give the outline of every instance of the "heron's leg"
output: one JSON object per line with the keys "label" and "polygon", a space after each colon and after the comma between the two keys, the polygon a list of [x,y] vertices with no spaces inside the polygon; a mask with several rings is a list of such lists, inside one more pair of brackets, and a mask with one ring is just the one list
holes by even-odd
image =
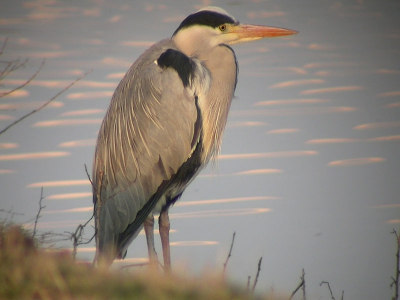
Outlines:
{"label": "heron's leg", "polygon": [[144,228],[146,236],[149,258],[150,266],[154,266],[157,267],[158,263],[157,253],[156,253],[154,245],[154,216],[152,212],[145,220],[144,223]]}
{"label": "heron's leg", "polygon": [[170,248],[169,237],[170,223],[169,221],[168,208],[166,208],[161,211],[159,219],[159,230],[162,244],[163,254],[164,264],[164,268],[166,272],[170,272],[171,270]]}

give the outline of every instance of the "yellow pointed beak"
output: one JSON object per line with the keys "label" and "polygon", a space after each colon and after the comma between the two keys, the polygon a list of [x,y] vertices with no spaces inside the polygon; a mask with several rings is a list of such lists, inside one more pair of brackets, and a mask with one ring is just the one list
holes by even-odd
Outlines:
{"label": "yellow pointed beak", "polygon": [[258,25],[243,24],[239,24],[231,27],[228,29],[230,34],[235,34],[237,37],[237,39],[230,41],[229,44],[233,44],[250,41],[256,40],[269,37],[276,37],[280,36],[293,35],[298,33],[298,31],[283,28]]}

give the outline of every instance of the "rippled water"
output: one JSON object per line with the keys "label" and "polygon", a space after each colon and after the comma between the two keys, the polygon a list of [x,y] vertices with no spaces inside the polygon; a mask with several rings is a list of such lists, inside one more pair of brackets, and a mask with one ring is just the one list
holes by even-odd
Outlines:
{"label": "rippled water", "polygon": [[[23,66],[2,80],[1,92],[16,88],[36,73],[45,58],[44,66],[29,84],[11,95],[0,99],[0,130],[21,116],[38,107],[86,72],[93,71],[58,97],[43,110],[29,117],[0,136],[1,209],[23,214],[14,216],[14,220],[32,224],[38,210],[42,187],[44,209],[38,225],[40,230],[72,231],[91,216],[91,189],[84,166],[91,170],[95,139],[110,98],[121,77],[137,57],[151,44],[172,34],[182,19],[199,8],[208,4],[222,6],[243,23],[263,24],[300,30],[296,36],[260,41],[234,46],[240,66],[239,81],[228,122],[218,166],[206,168],[171,211],[172,260],[178,265],[185,261],[194,272],[209,267],[221,269],[229,249],[233,231],[237,231],[235,243],[228,267],[228,276],[245,285],[248,275],[255,276],[258,260],[263,255],[263,264],[257,290],[293,290],[298,283],[302,267],[306,272],[307,293],[310,299],[329,298],[328,290],[318,284],[323,280],[329,281],[337,298],[344,289],[346,299],[388,299],[392,293],[389,287],[394,271],[395,239],[390,233],[393,228],[399,229],[400,111],[400,3],[396,1],[295,1],[184,2],[163,1],[150,3],[89,1],[17,1],[0,3],[0,44],[5,45],[1,61],[30,58]],[[147,255],[145,239],[141,234],[128,251],[128,262],[145,260]],[[78,258],[89,260],[93,258],[94,243],[79,248]],[[71,241],[56,243],[60,247],[71,247]],[[93,232],[89,229],[85,233],[88,238]],[[11,217],[3,212],[0,217]],[[157,237],[157,249],[161,252]]]}

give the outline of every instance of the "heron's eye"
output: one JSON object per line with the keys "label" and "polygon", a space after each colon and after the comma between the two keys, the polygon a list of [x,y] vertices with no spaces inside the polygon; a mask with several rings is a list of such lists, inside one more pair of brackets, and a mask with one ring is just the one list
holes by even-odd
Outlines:
{"label": "heron's eye", "polygon": [[226,25],[224,24],[222,25],[220,25],[219,28],[220,31],[223,32],[226,30]]}

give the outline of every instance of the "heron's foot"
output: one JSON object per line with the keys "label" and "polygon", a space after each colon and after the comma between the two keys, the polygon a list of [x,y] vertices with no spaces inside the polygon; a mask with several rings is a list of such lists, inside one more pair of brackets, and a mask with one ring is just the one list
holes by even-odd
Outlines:
{"label": "heron's foot", "polygon": [[152,270],[157,270],[159,265],[160,265],[157,254],[154,248],[153,249],[151,252],[149,249],[149,268]]}

